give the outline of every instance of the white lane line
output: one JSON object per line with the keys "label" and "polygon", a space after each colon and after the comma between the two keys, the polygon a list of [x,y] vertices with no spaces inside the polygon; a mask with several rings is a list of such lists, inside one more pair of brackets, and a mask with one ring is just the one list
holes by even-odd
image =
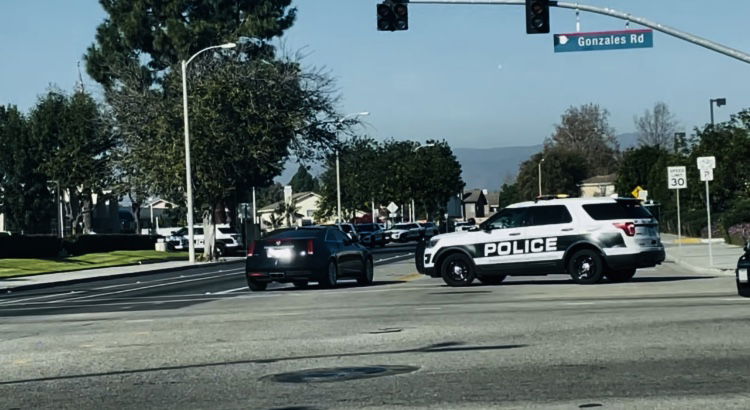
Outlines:
{"label": "white lane line", "polygon": [[399,255],[387,258],[382,259],[378,259],[374,261],[376,263],[391,260],[399,258],[404,258],[402,257],[411,256],[415,254],[413,253],[406,253],[408,254]]}
{"label": "white lane line", "polygon": [[[137,280],[136,282],[132,282],[121,284],[112,285],[101,287],[93,288],[90,290],[102,290],[139,284],[142,282],[147,283],[151,283],[160,282],[177,279],[177,277],[169,277],[171,278],[166,278],[150,280],[143,280],[145,281]],[[222,270],[212,271],[194,274],[187,275],[192,278],[218,273],[240,272],[244,270],[244,268],[235,268],[237,269],[226,270]],[[184,277],[184,275],[180,275],[180,277]]]}
{"label": "white lane line", "polygon": [[65,296],[78,293],[81,293],[81,291],[74,291],[70,292],[60,293],[49,295],[39,296],[26,298],[22,299],[11,300],[3,302],[0,302],[0,305],[7,305],[25,301],[41,299],[60,296]]}
{"label": "white lane line", "polygon": [[[68,305],[51,306],[51,305],[28,307],[9,307],[4,311],[32,311],[37,310],[62,309],[91,308],[95,309],[101,306],[121,306],[125,305],[129,306],[142,305],[159,305],[182,302],[190,302],[199,303],[202,301],[216,301],[226,299],[224,298],[217,298],[207,297],[201,300],[195,299],[174,300],[162,301],[152,301],[136,302],[132,301],[115,303],[87,303]],[[258,295],[252,297],[256,298],[265,298],[279,296],[270,294],[268,295]]]}
{"label": "white lane line", "polygon": [[213,292],[213,294],[217,295],[221,295],[230,293],[243,290],[247,290],[248,288],[246,286],[242,287],[218,292]]}
{"label": "white lane line", "polygon": [[750,299],[738,297],[733,297],[735,298],[723,298],[720,300],[727,301],[741,301],[745,302],[750,301]]}
{"label": "white lane line", "polygon": [[77,300],[94,298],[135,291],[155,288],[174,285],[177,284],[193,282],[206,280],[213,279],[226,276],[235,275],[234,273],[228,273],[215,276],[184,280],[155,285],[146,286],[129,289],[122,290],[118,291],[101,293],[97,294],[78,297],[74,298],[68,298],[60,301],[56,301],[44,302],[42,303],[50,303],[67,302]]}

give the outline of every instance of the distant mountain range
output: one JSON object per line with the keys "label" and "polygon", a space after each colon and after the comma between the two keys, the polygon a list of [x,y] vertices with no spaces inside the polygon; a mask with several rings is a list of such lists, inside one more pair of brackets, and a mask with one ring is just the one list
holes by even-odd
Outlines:
{"label": "distant mountain range", "polygon": [[[479,149],[475,148],[454,148],[453,151],[462,167],[462,176],[467,189],[478,188],[494,191],[499,190],[502,184],[514,180],[519,168],[520,164],[534,154],[542,150],[543,145],[539,145],[490,148]],[[637,133],[625,133],[617,136],[622,151],[637,145]],[[285,184],[289,182],[299,166],[295,162],[290,161],[281,176],[277,177],[275,181]],[[319,165],[314,165],[311,170],[312,175],[318,175],[323,171]]]}

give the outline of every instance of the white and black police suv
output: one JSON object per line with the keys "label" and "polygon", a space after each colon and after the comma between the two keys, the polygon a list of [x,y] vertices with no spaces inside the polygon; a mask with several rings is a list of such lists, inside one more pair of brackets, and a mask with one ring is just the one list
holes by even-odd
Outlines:
{"label": "white and black police suv", "polygon": [[486,284],[499,284],[509,275],[569,274],[575,282],[582,284],[598,283],[605,276],[611,281],[619,282],[631,280],[638,268],[652,267],[664,261],[665,251],[660,239],[658,223],[651,213],[637,199],[593,198],[562,198],[547,196],[532,202],[517,203],[503,209],[471,231],[438,235],[418,247],[416,255],[417,268],[421,273],[434,277],[442,277],[448,286],[468,286],[475,278]]}

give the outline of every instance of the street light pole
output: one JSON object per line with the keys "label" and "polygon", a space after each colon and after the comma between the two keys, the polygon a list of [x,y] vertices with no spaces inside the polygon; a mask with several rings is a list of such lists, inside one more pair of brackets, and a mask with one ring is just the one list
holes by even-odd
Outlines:
{"label": "street light pole", "polygon": [[185,161],[186,175],[187,216],[189,243],[189,263],[195,263],[194,224],[193,198],[192,187],[191,168],[190,147],[188,106],[187,83],[187,68],[189,63],[200,54],[206,51],[217,48],[228,49],[236,47],[236,43],[227,43],[221,45],[213,46],[202,49],[186,60],[181,60],[182,78],[183,104],[184,124]]}
{"label": "street light pole", "polygon": [[726,98],[718,98],[716,99],[710,99],[710,116],[711,124],[712,128],[713,128],[715,124],[714,119],[714,105],[715,103],[717,107],[722,107],[720,106],[726,105]]}
{"label": "street light pole", "polygon": [[[338,146],[336,149],[336,172],[337,194],[337,223],[342,223],[341,214],[341,198],[340,177],[339,154]],[[355,118],[361,116],[367,116],[371,113],[367,112],[360,112],[348,114],[343,117],[337,122],[340,126],[347,118],[351,117]]]}
{"label": "street light pole", "polygon": [[538,166],[538,183],[539,195],[541,198],[542,194],[542,177],[541,166],[545,159],[543,158],[542,158],[539,163]]}

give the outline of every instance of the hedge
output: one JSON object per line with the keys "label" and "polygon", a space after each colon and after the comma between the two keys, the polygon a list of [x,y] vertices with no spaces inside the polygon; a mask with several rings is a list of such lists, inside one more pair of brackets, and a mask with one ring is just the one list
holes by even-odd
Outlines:
{"label": "hedge", "polygon": [[119,250],[154,250],[156,241],[162,236],[154,235],[112,234],[99,234],[95,235],[83,235],[62,239],[49,235],[22,235],[0,236],[0,258],[55,258],[65,255],[80,255],[91,253],[109,252]]}

